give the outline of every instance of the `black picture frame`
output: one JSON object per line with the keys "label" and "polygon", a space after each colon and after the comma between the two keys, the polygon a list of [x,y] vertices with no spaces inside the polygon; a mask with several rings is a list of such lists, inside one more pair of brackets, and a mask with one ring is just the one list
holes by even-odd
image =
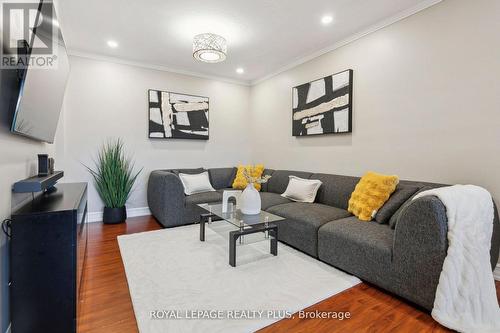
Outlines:
{"label": "black picture frame", "polygon": [[[181,139],[192,140],[209,140],[210,134],[209,118],[210,110],[210,98],[206,96],[195,95],[164,90],[156,89],[148,89],[147,93],[148,95],[148,138],[154,140],[177,140]],[[161,97],[163,93],[169,94],[174,94],[180,96],[185,96],[188,98],[205,99],[204,103],[207,103],[207,108],[199,110],[186,112],[189,116],[190,125],[180,125],[176,124],[172,129],[172,135],[168,136],[164,129],[164,124],[163,111],[161,105]],[[188,133],[190,126],[192,129],[193,121],[196,123],[193,131],[204,127],[200,125],[206,125],[206,135],[202,135],[194,133]],[[152,109],[157,109],[158,108],[160,113],[162,124],[159,123],[152,120]],[[158,93],[158,103],[151,100],[151,92]],[[179,113],[172,104],[173,114]],[[182,130],[177,129],[175,126],[180,126]],[[163,132],[163,137],[158,135]]]}
{"label": "black picture frame", "polygon": [[[348,69],[293,87],[292,90],[292,136],[298,137],[337,134],[347,134],[352,133],[353,123],[353,69]],[[308,95],[313,85],[320,86],[324,84],[324,94],[308,102]],[[343,78],[347,77],[347,85],[336,88],[334,85],[335,77],[339,78],[341,74]],[[337,107],[321,112],[321,106],[327,107],[328,103],[335,104],[334,100],[346,102]],[[310,131],[308,129],[316,126],[320,128]],[[347,116],[347,120],[343,120],[340,116]],[[338,125],[335,120],[338,115]]]}

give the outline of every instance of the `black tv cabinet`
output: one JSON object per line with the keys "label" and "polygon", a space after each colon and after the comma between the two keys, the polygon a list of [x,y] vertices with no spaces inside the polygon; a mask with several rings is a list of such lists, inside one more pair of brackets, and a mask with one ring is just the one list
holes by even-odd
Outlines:
{"label": "black tv cabinet", "polygon": [[10,259],[11,281],[10,297],[12,333],[59,332],[63,333],[76,332],[79,292],[86,254],[87,238],[87,183],[73,183],[71,184],[57,184],[57,191],[40,195],[20,208],[11,215],[11,250]]}

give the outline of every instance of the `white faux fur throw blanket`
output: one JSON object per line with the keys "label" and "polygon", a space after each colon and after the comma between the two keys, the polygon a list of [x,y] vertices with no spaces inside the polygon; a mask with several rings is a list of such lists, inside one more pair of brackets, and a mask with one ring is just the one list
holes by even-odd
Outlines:
{"label": "white faux fur throw blanket", "polygon": [[434,319],[446,327],[462,332],[500,332],[500,310],[496,296],[495,284],[490,262],[490,249],[493,226],[494,210],[492,198],[489,192],[482,187],[471,185],[455,185],[451,186],[433,189],[419,193],[413,199],[431,195],[439,198],[446,207],[446,211],[448,222],[448,249],[437,288],[432,315]]}

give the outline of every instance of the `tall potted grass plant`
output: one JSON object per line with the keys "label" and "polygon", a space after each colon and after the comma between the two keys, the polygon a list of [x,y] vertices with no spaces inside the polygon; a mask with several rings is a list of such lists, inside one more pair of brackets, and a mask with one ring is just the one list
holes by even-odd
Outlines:
{"label": "tall potted grass plant", "polygon": [[125,221],[127,217],[126,212],[126,205],[136,180],[142,169],[134,174],[134,164],[130,158],[126,157],[124,150],[124,145],[121,139],[116,139],[103,144],[99,151],[95,165],[95,169],[85,166],[93,177],[96,189],[104,203],[103,223],[110,224],[120,223]]}

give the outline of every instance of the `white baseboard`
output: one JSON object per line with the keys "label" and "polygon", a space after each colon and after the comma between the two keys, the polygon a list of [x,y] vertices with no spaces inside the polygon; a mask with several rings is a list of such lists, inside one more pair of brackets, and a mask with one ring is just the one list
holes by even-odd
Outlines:
{"label": "white baseboard", "polygon": [[[134,217],[151,215],[151,213],[148,207],[141,207],[139,208],[127,208],[127,218]],[[88,222],[90,223],[97,222],[101,222],[103,217],[103,213],[102,211],[100,212],[92,212],[88,213]]]}
{"label": "white baseboard", "polygon": [[495,280],[500,281],[500,263],[498,263],[493,273]]}

